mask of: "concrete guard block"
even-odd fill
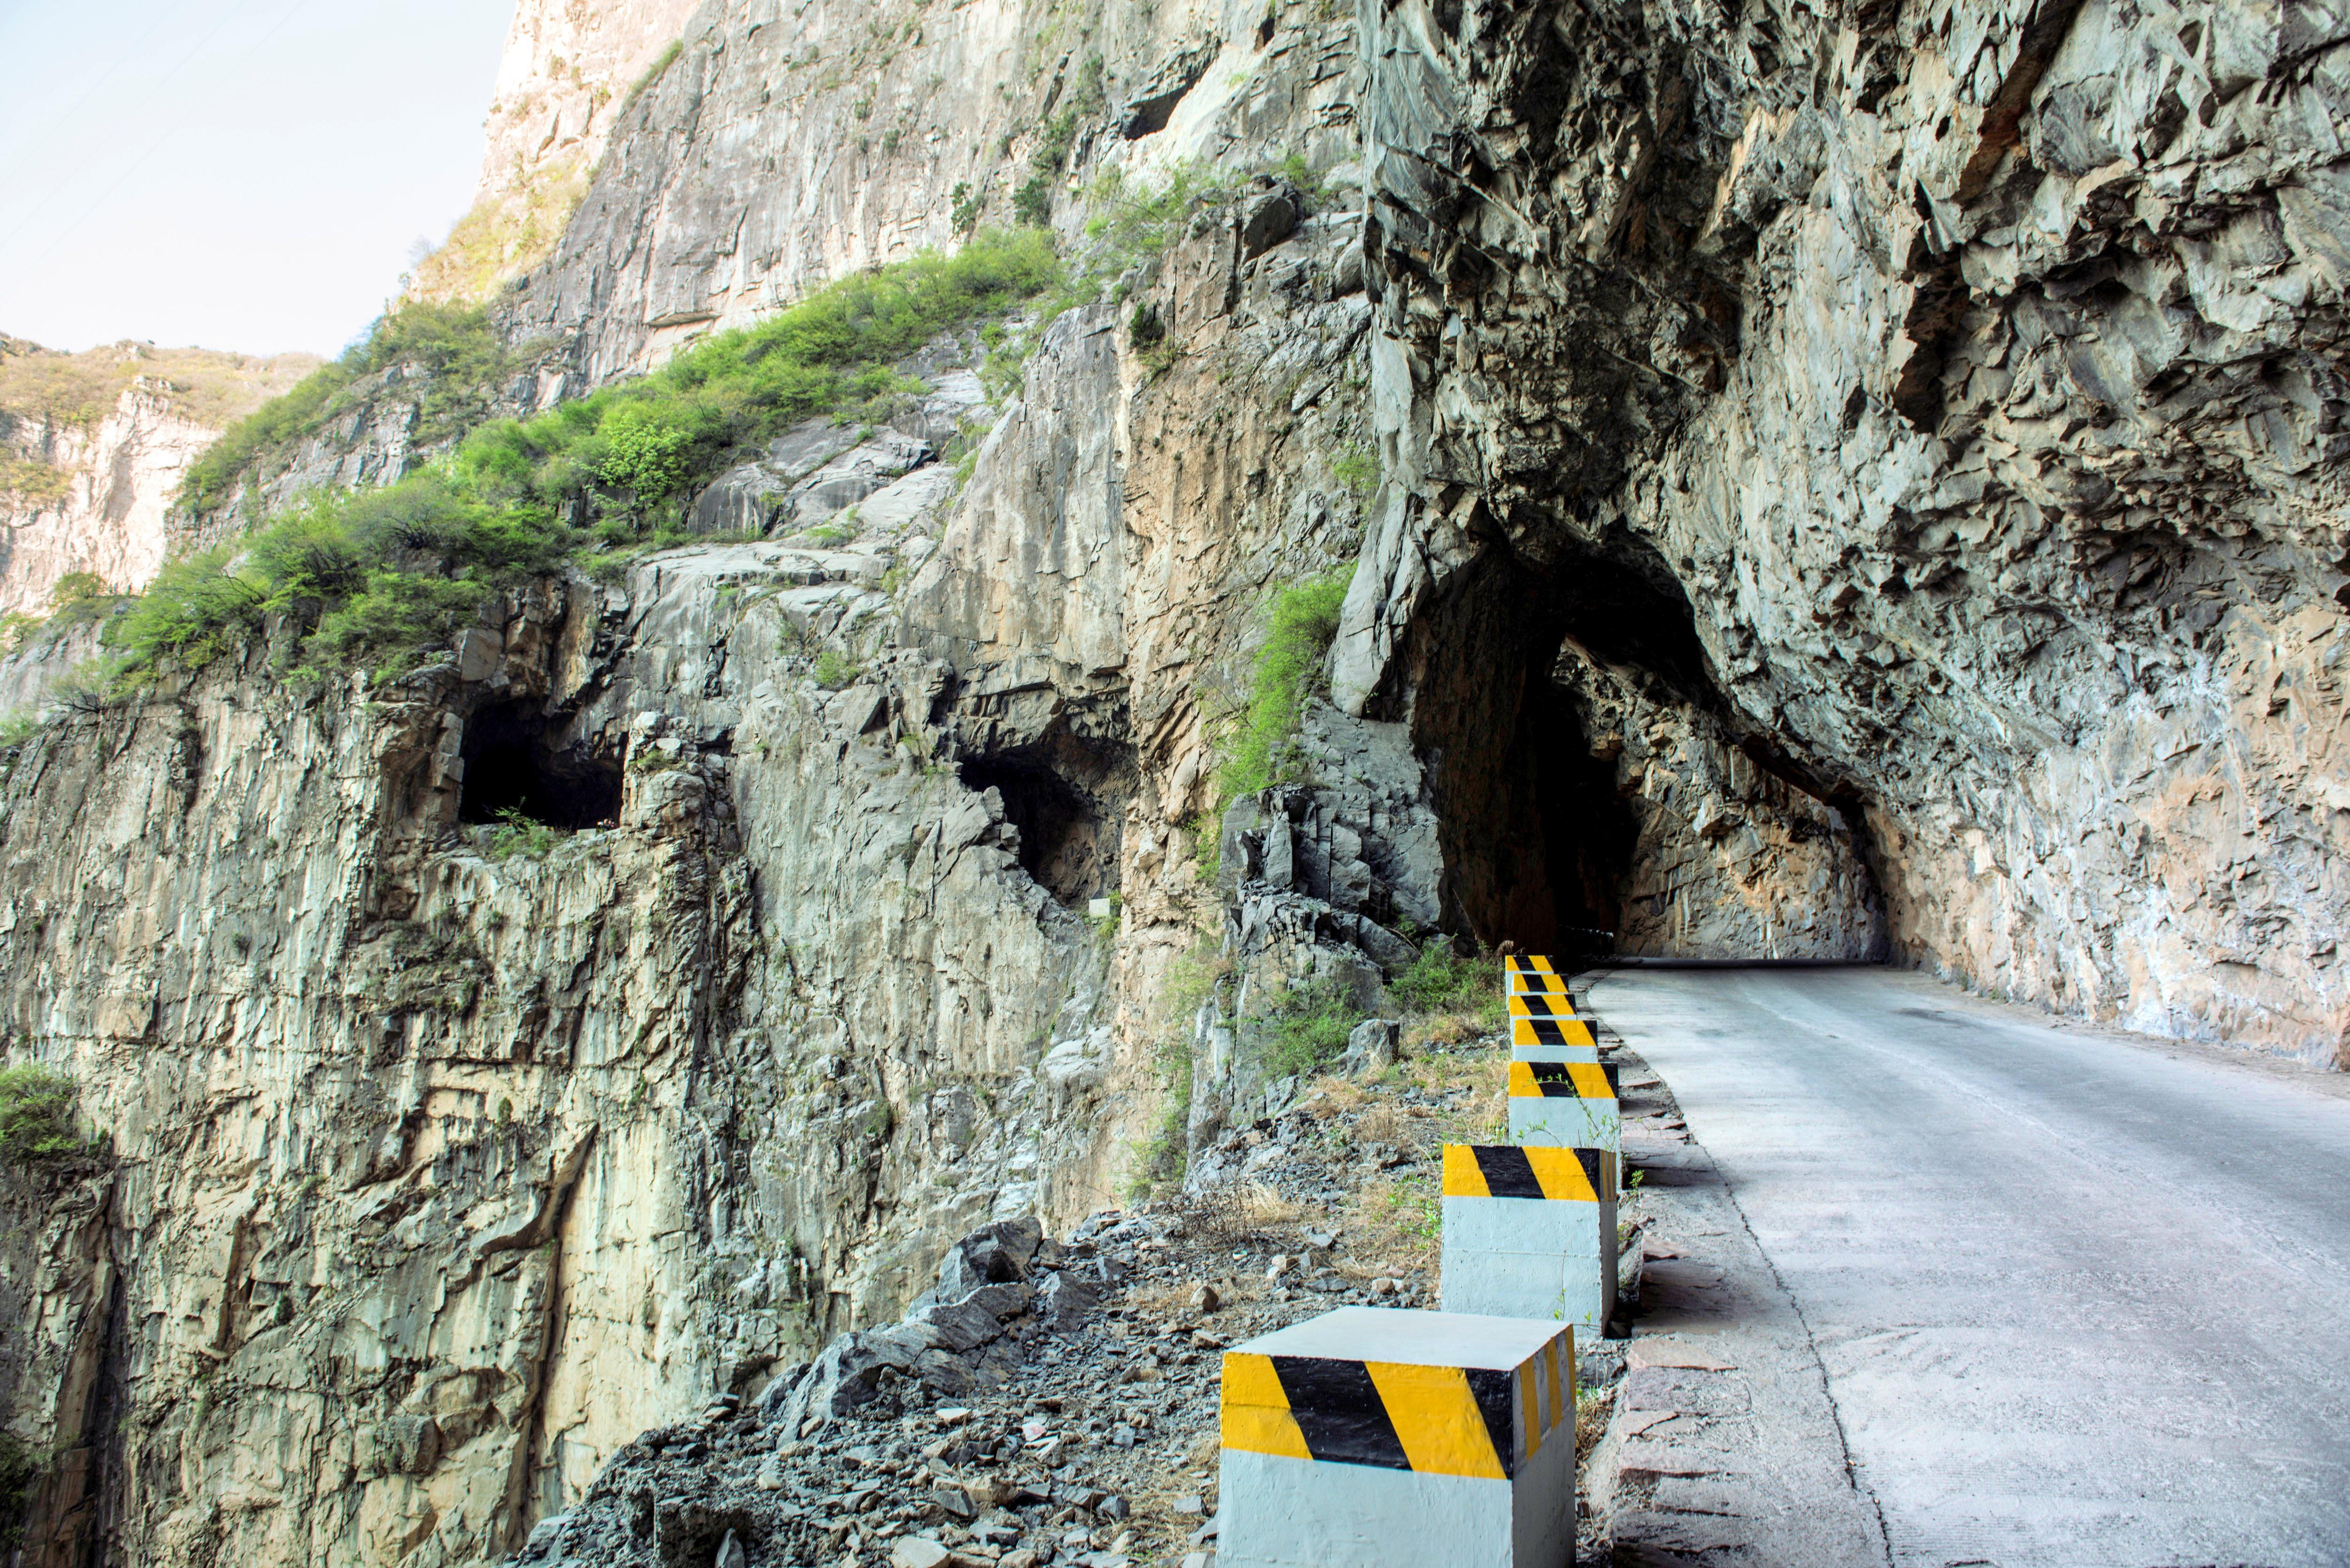
[[[1219,1568],[1553,1568],[1573,1559],[1575,1532],[1574,1332],[1562,1324],[1497,1316],[1348,1307],[1248,1342],[1224,1354]]]
[[[1572,1062],[1555,1063],[1513,1061],[1508,1069],[1509,1139],[1514,1145],[1601,1149],[1620,1154],[1622,1131],[1620,1106],[1610,1075],[1598,1064]]]
[[[1448,1145],[1443,1150],[1441,1298],[1446,1310],[1565,1323],[1594,1335],[1604,1334],[1617,1291],[1617,1199],[1619,1179],[1617,1156],[1603,1149]]]

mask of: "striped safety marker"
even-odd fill
[[[1604,1147],[1536,1145],[1487,1146],[1447,1145],[1443,1150],[1440,1294],[1445,1310],[1565,1323],[1589,1333],[1603,1333],[1615,1309],[1617,1283],[1617,1155]]]
[[[1495,1480],[1509,1480],[1564,1421],[1572,1429],[1573,1381],[1572,1331],[1549,1324],[1525,1324],[1537,1333],[1512,1366],[1453,1365],[1461,1356],[1445,1355],[1449,1322],[1464,1314],[1411,1313],[1426,1348],[1418,1359],[1392,1359],[1281,1353],[1276,1343],[1298,1330],[1284,1330],[1227,1352],[1223,1358],[1220,1431],[1223,1449],[1314,1461]],[[1349,1308],[1299,1327],[1327,1325],[1332,1319],[1380,1309]]]
[[[1605,1149],[1532,1147],[1446,1145],[1443,1149],[1442,1190],[1443,1197],[1600,1202],[1617,1192],[1616,1153]]]
[[[1570,998],[1565,980],[1555,974],[1528,971],[1508,971],[1505,976],[1505,992],[1509,994],[1550,993],[1565,1000]]]
[[[1512,1045],[1516,1046],[1543,1045],[1557,1046],[1569,1045],[1596,1046],[1596,1040],[1586,1022],[1579,1018],[1547,1016],[1522,1016],[1512,1018]]]
[[[1565,1322],[1518,1315],[1346,1307],[1248,1341],[1222,1356],[1218,1552],[1219,1568],[1554,1568],[1575,1558],[1575,1518],[1574,1327]],[[1486,1202],[1492,1210],[1529,1206]]]
[[[1555,972],[1547,956],[1524,954],[1511,954],[1504,957],[1504,971],[1513,974],[1531,974],[1552,975]]]
[[[1593,1063],[1513,1061],[1509,1065],[1508,1096],[1513,1098],[1573,1098],[1614,1100],[1618,1098],[1615,1065]]]

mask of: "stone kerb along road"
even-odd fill
[[[1346,1307],[1235,1347],[1223,1356],[1222,1399],[1222,1568],[1304,1568],[1310,1564],[1459,1564],[1465,1568],[1552,1568],[1573,1560],[1575,1517],[1574,1330],[1534,1319]]]
[[[1516,1045],[1506,1068],[1513,1145],[1446,1145],[1441,1166],[1441,1312],[1344,1309],[1251,1341],[1225,1353],[1221,1390],[1222,1563],[1228,1568],[1415,1568],[1436,1562],[1482,1568],[1557,1568],[1575,1560],[1576,1536],[1575,1333],[1604,1336],[1617,1308],[1619,1120],[1614,1076],[1596,1061],[1596,1039],[1545,958],[1511,956],[1505,997],[1516,1025],[1542,1024],[1558,1041],[1572,1023],[1581,1043]],[[1555,1102],[1569,1114],[1534,1114]]]

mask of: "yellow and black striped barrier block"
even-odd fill
[[[1446,1310],[1565,1322],[1585,1332],[1604,1333],[1616,1297],[1617,1156],[1609,1150],[1587,1147],[1447,1145],[1443,1150],[1441,1298]]]
[[[1555,1564],[1573,1548],[1574,1331],[1558,1323],[1451,1313],[1406,1312],[1352,1307],[1267,1334],[1225,1352],[1222,1367],[1220,1564],[1226,1568],[1338,1563],[1366,1568],[1428,1568],[1432,1563]]]
[[[1572,1004],[1571,993],[1565,978],[1555,974],[1530,972],[1508,971],[1505,976],[1505,994],[1551,994]]]
[[[1510,954],[1504,956],[1503,964],[1505,974],[1528,974],[1553,975],[1556,973],[1547,956],[1526,954]]]
[[[1509,1064],[1508,1093],[1511,1097],[1617,1099],[1617,1069],[1614,1064],[1513,1061]]]
[[[1512,1061],[1508,1066],[1508,1139],[1513,1145],[1621,1151],[1622,1122],[1612,1064],[1575,1061]]]
[[[1597,1040],[1586,1022],[1579,1018],[1546,1015],[1512,1017],[1511,1036],[1513,1046],[1583,1046],[1596,1049]]]
[[[1448,1145],[1443,1148],[1442,1197],[1595,1202],[1614,1201],[1616,1156],[1608,1151],[1591,1148]]]

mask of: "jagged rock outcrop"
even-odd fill
[[[7,1365],[14,1429],[68,1456],[36,1517],[33,1561],[468,1563],[519,1546],[643,1428],[858,1368],[793,1373],[831,1337],[897,1322],[958,1236],[1033,1215],[1055,1231],[1113,1199],[1151,1146],[1232,1175],[1297,1089],[1256,1055],[1263,1012],[1336,988],[1367,1012],[1427,934],[1674,952],[1905,957],[2065,1007],[2322,1054],[2340,1039],[2336,567],[2333,36],[2308,14],[1954,4],[1720,16],[1669,6],[1049,9],[705,0],[614,138],[561,245],[496,302],[515,370],[481,406],[494,415],[574,397],[845,270],[1005,218],[1019,188],[1075,243],[1089,211],[1203,158],[1223,183],[1140,242],[1101,240],[1091,283],[984,391],[975,333],[909,359],[926,389],[874,429],[813,421],[733,462],[686,509],[702,542],[505,596],[405,680],[289,689],[276,672],[301,607],[263,645],[25,741],[0,790],[0,971],[11,1030],[77,1078],[117,1158],[106,1199],[57,1198],[5,1289],[46,1306],[40,1352]],[[1309,688],[1274,786],[1229,801],[1218,769],[1277,589],[1351,571],[1328,705]],[[396,479],[424,453],[427,378],[394,365],[193,531],[222,537],[307,485]]]
[[[484,129],[485,147],[473,204],[439,249],[421,260],[407,285],[409,296],[433,301],[488,297],[505,279],[543,261],[560,236],[634,92],[675,42],[695,0],[525,0],[515,7]]]
[[[1647,622],[1571,609],[1564,626],[1609,659],[1657,671],[1769,773],[1842,814],[1880,883],[1896,950],[1989,988],[2142,1027],[2241,1039],[2333,1061],[2350,1025],[2350,995],[2336,966],[2346,779],[2334,753],[2343,549],[2339,421],[2345,20],[2317,6],[1951,0],[1923,6],[1760,7],[1731,24],[1684,8],[1367,7],[1365,117],[1378,177],[1371,250],[1381,300],[1374,387],[1393,484],[1348,607],[1337,684],[1350,711],[1409,710],[1457,752],[1463,731],[1412,696],[1496,619],[1542,621],[1547,586],[1605,579]],[[1521,638],[1547,664],[1551,625]]]
[[[305,354],[256,358],[123,343],[68,355],[0,337],[0,612],[45,613],[58,578],[89,573],[119,591],[136,591],[151,580],[167,555],[166,511],[183,474],[229,422],[289,387],[317,362]]]

